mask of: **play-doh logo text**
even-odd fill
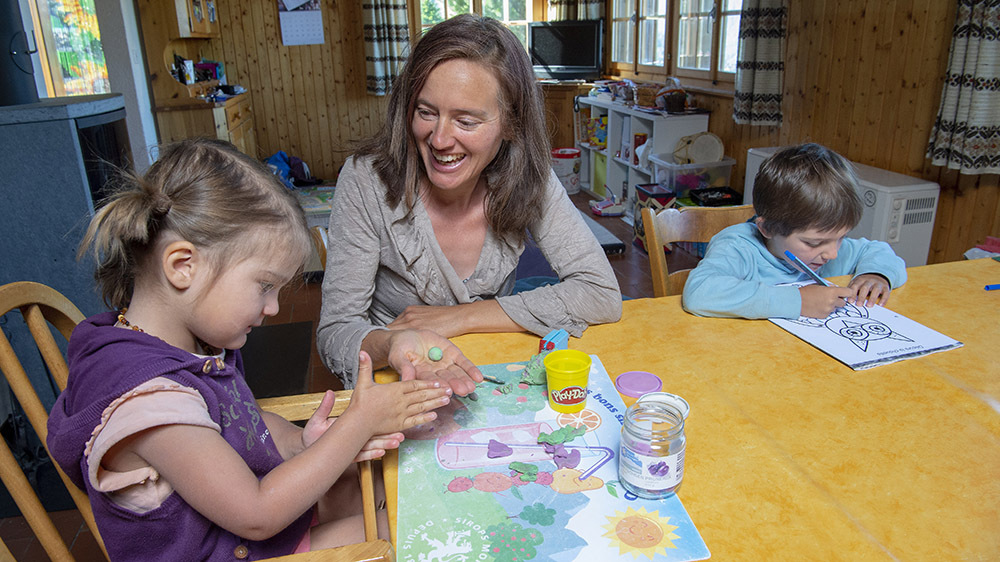
[[[564,405],[571,405],[578,404],[586,400],[587,396],[587,391],[579,386],[573,386],[558,390],[551,391],[552,400],[557,404]]]

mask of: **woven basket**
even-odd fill
[[[656,96],[662,86],[658,84],[640,84],[636,86],[636,105],[647,107],[656,107]]]

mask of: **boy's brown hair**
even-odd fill
[[[763,219],[761,227],[770,235],[788,236],[794,232],[809,229],[825,231],[856,226],[861,219],[863,208],[856,189],[857,179],[853,166],[844,157],[829,149],[813,142],[781,149],[763,163],[755,179],[753,193],[753,203],[756,215]]]

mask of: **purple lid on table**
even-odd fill
[[[615,380],[615,384],[616,388],[621,394],[637,398],[649,392],[659,392],[662,388],[662,382],[659,377],[651,373],[643,371],[630,371],[618,375]]]

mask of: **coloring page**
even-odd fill
[[[770,321],[854,369],[861,370],[910,358],[961,347],[963,344],[910,319],[881,306],[866,307],[848,303],[824,319],[803,317],[793,320],[774,318]]]

